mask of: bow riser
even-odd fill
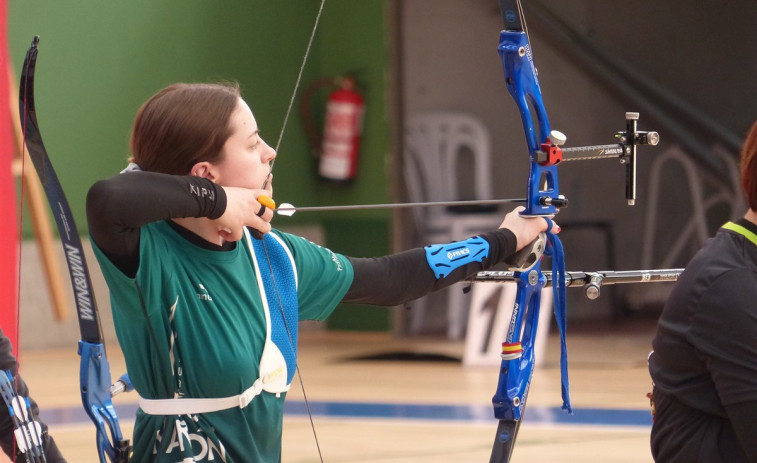
[[[541,146],[546,142],[546,135],[550,130],[549,122],[544,107],[535,67],[526,33],[521,31],[503,30],[500,35],[499,53],[502,60],[506,85],[520,112],[530,156],[530,172],[525,210],[521,214],[529,216],[554,215],[557,211],[553,204],[545,204],[543,197],[558,198],[557,165],[542,166],[538,158]],[[534,356],[532,342],[538,322],[538,315],[541,299],[541,290],[547,282],[538,262],[527,271],[514,273],[517,288],[514,308],[505,343],[523,348],[521,355],[509,359],[503,355],[497,389],[492,400],[496,419],[519,423],[525,406],[528,387],[533,371]],[[534,126],[535,119],[539,125],[538,133]],[[545,180],[545,188],[538,187]],[[499,440],[508,440],[500,434]],[[515,433],[510,433],[513,440]]]
[[[554,200],[559,199],[559,184],[556,164],[543,159],[545,145],[549,146],[548,137],[551,131],[547,114],[544,105],[529,41],[525,32],[505,30],[500,33],[500,43],[498,50],[503,64],[506,86],[518,107],[524,130],[530,156],[530,168],[526,208],[522,215],[540,216],[556,214],[557,210]],[[534,124],[538,124],[538,133]]]
[[[524,289],[518,292],[514,307],[513,314],[506,338],[506,343],[511,344],[520,343],[523,349],[520,357],[502,360],[497,390],[492,400],[494,408],[494,414],[497,419],[504,420],[521,420],[532,375],[534,362],[533,340],[535,339],[539,316],[541,296],[541,290],[546,282],[546,278],[540,271],[532,270],[520,274],[515,278],[518,285],[522,285]]]
[[[105,354],[104,344],[91,343],[84,341],[79,341],[78,352],[81,358],[80,367],[80,386],[82,401],[85,411],[96,426],[97,436],[96,441],[101,462],[109,461],[115,463],[128,463],[128,440],[123,439],[115,409],[112,402],[110,367]]]

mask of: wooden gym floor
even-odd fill
[[[425,338],[393,339],[389,334],[361,333],[302,332],[300,343],[300,368],[324,462],[428,463],[488,461],[496,427],[490,400],[496,387],[497,369],[489,367],[464,367],[459,361],[463,351],[463,343]],[[549,337],[544,365],[535,372],[526,413],[512,461],[533,463],[544,462],[651,462],[648,440],[651,421],[646,393],[651,387],[645,364],[655,326],[652,320],[642,323],[569,328],[568,339],[572,400],[575,411],[573,416],[560,412],[559,340],[555,334]],[[73,347],[69,350],[44,350],[21,353],[22,372],[67,460],[72,463],[97,462],[93,425],[84,417],[78,393],[78,357]],[[299,380],[295,378],[288,399],[288,410],[285,420],[283,461],[291,463],[319,462],[318,452],[303,401]],[[130,436],[137,395],[129,392],[115,398],[125,436]],[[117,345],[107,348],[114,378],[126,371]],[[379,360],[358,358],[401,353],[405,360]]]

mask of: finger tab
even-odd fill
[[[263,195],[262,195],[257,198],[257,199],[260,204],[270,209],[274,209],[276,208],[275,201],[268,197]]]

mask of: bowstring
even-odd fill
[[[529,46],[533,47],[532,46],[525,17],[524,11],[522,5],[521,0],[516,0],[517,5],[518,9],[518,12],[523,29],[524,34],[525,33],[528,40]]]
[[[265,243],[265,239],[262,239],[263,248],[277,300],[290,344],[296,352],[295,345],[295,341],[292,336],[288,323],[279,291],[271,261]],[[311,426],[320,462],[323,463],[323,459],[318,437],[315,427],[310,405],[306,393],[302,374],[301,373],[299,363],[295,355],[295,369],[300,385],[301,390]]]
[[[19,196],[18,224],[17,231],[18,235],[17,268],[17,288],[16,295],[17,299],[16,314],[16,339],[13,341],[17,347],[15,350],[16,362],[12,372],[12,376],[13,388],[17,394],[19,385],[16,379],[19,371],[20,353],[20,319],[21,297],[21,281],[22,259],[24,216],[23,211],[25,204],[24,200],[26,192],[26,186],[23,180],[26,167],[26,138],[27,129],[26,124],[27,102],[27,95],[28,91],[25,91],[23,98],[23,113],[18,114],[21,121],[21,139],[20,143],[21,153],[21,178]],[[12,463],[16,463],[17,444],[14,438]],[[25,88],[28,89],[28,82]]]
[[[315,36],[325,4],[325,0],[321,0],[319,7],[303,58],[293,90],[291,94],[290,99],[284,119],[274,150],[278,153],[283,137],[294,103],[297,92],[300,86],[305,67],[310,53]],[[270,163],[269,178],[275,161],[275,157]],[[268,176],[263,185],[263,189],[265,189],[269,180]]]
[[[20,107],[18,115],[20,122],[21,139],[19,143],[21,168],[20,178],[19,201],[17,215],[18,224],[17,229],[18,235],[16,301],[16,331],[12,346],[12,352],[16,359],[15,364],[11,372],[11,380],[13,388],[18,398],[20,383],[19,379],[20,347],[21,336],[20,329],[21,283],[24,216],[25,196],[27,188],[25,179],[27,151],[26,141],[27,137],[27,115],[28,109],[29,77],[24,66],[22,73],[25,77],[22,112]],[[24,461],[46,462],[44,451],[44,437],[40,435],[41,439],[39,451],[41,452],[39,456],[33,454],[34,450],[33,439],[26,431],[21,433],[28,449],[24,453]],[[32,426],[37,422],[30,407],[27,407],[28,421]],[[11,462],[17,463],[17,442],[14,438],[13,445],[14,454]],[[23,407],[27,403],[19,401],[19,406]],[[32,65],[25,63],[25,67]]]
[[[302,78],[307,61],[312,48],[313,41],[316,33],[325,4],[325,0],[321,0],[319,7],[300,67],[283,122],[274,150],[278,153],[280,146]],[[263,249],[270,272],[273,285],[279,307],[290,344],[294,349],[296,344],[287,321],[286,315],[276,281],[270,257],[266,245],[266,239],[261,239]],[[313,419],[311,408],[307,396],[303,379],[297,358],[295,356],[295,368],[303,396],[315,442],[320,462],[323,463],[323,457]],[[269,162],[269,174],[263,184],[263,189],[266,189],[270,180],[273,167],[276,157]]]

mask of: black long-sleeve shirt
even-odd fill
[[[226,195],[222,187],[204,178],[191,176],[177,176],[146,172],[128,172],[98,182],[91,188],[87,197],[87,214],[90,236],[97,245],[124,274],[134,277],[139,265],[140,226],[164,219],[188,240],[204,248],[221,251],[231,249],[237,244],[229,241],[220,246],[209,242],[169,220],[175,218],[196,217],[219,218],[226,209]],[[502,261],[516,251],[516,238],[510,230],[501,229],[481,235],[490,245],[489,255],[481,262],[474,262],[456,269],[443,279],[437,279],[428,265],[425,250],[418,248],[387,256],[371,258],[349,258],[354,270],[353,282],[343,301],[388,306],[412,300],[450,285]]]
[[[706,244],[686,267],[664,307],[653,342],[654,352],[650,358],[650,371],[654,384],[655,419],[651,434],[652,453],[656,461],[670,463],[726,463],[757,462],[757,440],[754,435],[754,424],[757,419],[757,282],[757,243],[743,234],[721,228]],[[757,235],[757,226],[743,219],[736,223],[753,235]]]

